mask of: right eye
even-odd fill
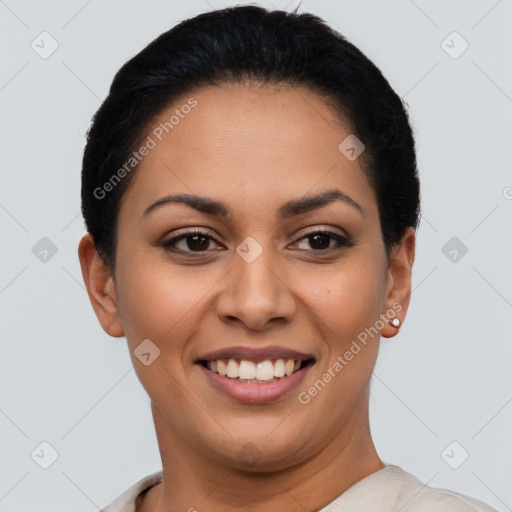
[[[190,253],[203,253],[208,252],[208,248],[210,245],[211,241],[215,241],[213,237],[207,233],[199,230],[190,230],[159,244],[167,251],[172,252],[180,252],[184,254],[191,255]],[[181,243],[181,247],[177,246]]]

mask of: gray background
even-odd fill
[[[2,59],[0,86],[2,161],[0,220],[2,230],[0,291],[2,339],[0,425],[0,511],[93,511],[107,504],[137,480],[161,468],[148,400],[132,369],[124,338],[112,340],[101,330],[85,292],[77,256],[77,242],[85,232],[80,211],[80,169],[85,133],[118,68],[154,38],[184,18],[230,4],[211,0],[169,1],[75,0],[45,1],[0,0]],[[373,381],[371,422],[377,449],[385,462],[400,465],[432,486],[449,488],[482,499],[501,511],[512,510],[511,378],[512,232],[511,118],[512,102],[512,0],[419,1],[303,1],[299,12],[315,12],[357,45],[376,63],[408,105],[416,133],[422,186],[423,216],[419,231],[411,308],[399,336],[383,342]],[[293,9],[297,1],[275,0],[261,5]],[[51,450],[39,444],[46,440],[59,454],[48,470],[39,465],[51,462]],[[50,51],[53,39],[59,44],[55,52],[44,59],[39,54]],[[43,253],[48,244],[47,237],[58,251]],[[466,40],[470,47],[458,56]]]

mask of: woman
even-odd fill
[[[281,510],[292,511],[492,511],[479,501],[449,491],[430,488],[405,471],[380,460],[371,437],[368,415],[369,385],[381,337],[396,336],[408,310],[419,208],[419,186],[413,136],[403,104],[374,64],[349,42],[314,16],[245,6],[207,13],[185,21],[161,36],[121,68],[92,124],[84,156],[82,180],[82,209],[88,231],[79,244],[81,268],[91,303],[104,330],[114,337],[126,336],[136,373],[149,396],[164,470],[136,482],[104,512]]]

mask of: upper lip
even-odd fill
[[[315,359],[313,355],[300,352],[296,350],[278,346],[271,346],[259,348],[252,348],[240,346],[236,346],[212,351],[198,358],[196,362],[217,360],[220,359],[230,359],[247,360],[257,362],[269,359],[292,359],[298,361],[302,361],[310,359]]]

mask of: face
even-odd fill
[[[307,459],[334,443],[345,444],[367,429],[368,384],[376,359],[380,334],[391,337],[397,330],[386,321],[396,316],[403,320],[407,306],[413,251],[411,240],[386,258],[375,194],[362,169],[361,158],[349,159],[338,148],[352,130],[318,95],[304,88],[258,88],[239,85],[200,88],[160,114],[148,134],[156,144],[143,159],[122,201],[119,214],[115,280],[104,278],[103,308],[94,305],[103,327],[117,336],[126,335],[134,367],[151,400],[157,430],[173,442],[193,447],[205,458],[245,469],[249,460],[255,472],[280,469]],[[278,376],[282,365],[276,359],[300,361],[297,372],[274,379],[266,360],[270,359]],[[257,370],[264,383],[237,382],[233,377],[238,369],[249,380]],[[205,360],[229,362],[224,377]],[[160,127],[179,109],[179,121],[167,132]],[[198,102],[193,108],[182,108],[192,97]],[[147,366],[136,356],[144,348]],[[242,365],[229,363],[230,355]]]

